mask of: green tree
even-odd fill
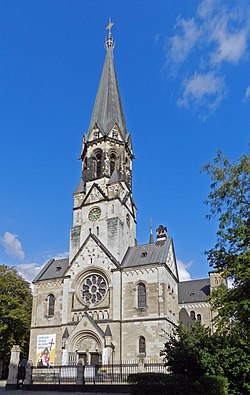
[[[227,333],[218,332],[211,335],[209,329],[202,326],[198,320],[188,327],[179,326],[176,331],[165,344],[162,354],[164,356],[165,362],[172,374],[183,374],[195,380],[201,377],[214,376],[221,376],[226,377],[229,383],[229,395],[244,395],[250,393],[249,374],[250,360],[248,339],[246,337],[242,337],[242,333],[233,332]]]
[[[206,164],[203,170],[211,177],[211,190],[206,204],[210,207],[210,213],[207,218],[216,218],[218,222],[217,240],[215,246],[207,252],[209,263],[225,277],[233,279],[233,286],[230,290],[221,286],[212,293],[211,303],[218,312],[218,327],[225,329],[225,325],[230,329],[232,325],[238,325],[245,329],[246,333],[250,333],[250,154],[242,155],[236,164],[233,164],[219,151],[213,163]]]
[[[0,265],[0,354],[3,359],[5,364],[9,364],[10,353],[11,349],[14,344],[19,344],[22,352],[27,355],[28,348],[32,301],[32,296],[30,287],[28,282],[25,281],[17,272],[15,268],[2,265]]]

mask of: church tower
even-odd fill
[[[80,158],[82,165],[79,183],[74,193],[73,222],[70,234],[70,243],[69,258],[59,259],[51,259],[42,269],[33,282],[34,287],[30,345],[30,359],[37,365],[47,366],[44,360],[44,350],[49,351],[49,357],[52,365],[66,365],[77,364],[80,360],[86,365],[95,365],[117,363],[133,360],[137,364],[147,360],[161,361],[160,352],[162,345],[161,333],[170,333],[177,324],[178,316],[178,274],[172,237],[168,236],[166,227],[158,226],[156,242],[151,234],[149,244],[137,245],[136,238],[136,208],[133,200],[132,187],[132,162],[134,158],[131,138],[126,126],[114,64],[113,54],[115,45],[111,32],[112,22],[107,26],[108,32],[105,42],[106,56],[92,113],[88,129],[83,138]]]
[[[132,195],[132,165],[133,155],[131,138],[126,126],[114,64],[114,57],[113,53],[115,45],[111,32],[112,22],[108,26],[108,36],[105,41],[106,56],[97,94],[88,130],[83,139],[80,158],[82,162],[82,172],[79,183],[74,193],[73,226],[71,231],[70,250],[70,261],[73,259],[79,248],[90,233],[97,236],[119,262],[121,262],[128,248],[136,244],[136,209]]]

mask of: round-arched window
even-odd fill
[[[49,316],[53,316],[54,315],[55,305],[55,296],[53,294],[49,294],[48,297],[48,314]]]
[[[98,178],[99,177],[101,177],[102,173],[102,152],[103,151],[99,150],[97,151],[96,151],[93,157],[94,169],[94,176]]]
[[[116,154],[112,152],[110,155],[110,174],[111,176],[114,171],[116,167],[116,162],[117,158]]]
[[[146,343],[145,338],[144,336],[140,336],[139,339],[139,353],[142,354],[146,354]]]

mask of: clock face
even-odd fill
[[[100,218],[101,214],[101,209],[98,207],[94,207],[96,208],[91,209],[89,213],[88,217],[90,221],[96,221]]]
[[[130,216],[128,213],[126,216],[126,219],[128,227],[130,227]]]

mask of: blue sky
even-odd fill
[[[203,203],[209,192],[209,178],[200,172],[202,166],[213,159],[220,148],[233,162],[248,150],[250,117],[250,1],[184,0],[108,0],[59,0],[0,0],[0,128],[1,132],[0,159],[1,192],[0,199],[0,264],[17,265],[20,272],[30,281],[49,258],[64,256],[68,250],[70,229],[72,221],[72,195],[80,176],[81,166],[77,158],[80,152],[82,136],[87,130],[105,56],[104,41],[106,34],[105,27],[110,16],[115,24],[112,31],[115,41],[115,62],[127,126],[132,136],[136,158],[133,169],[133,191],[138,210],[137,240],[140,244],[148,241],[151,217],[154,231],[159,224],[167,226],[169,236],[173,237],[177,256],[181,269],[182,278],[199,278],[207,276],[209,268],[204,252],[215,243],[216,222],[206,220],[207,208]]]

